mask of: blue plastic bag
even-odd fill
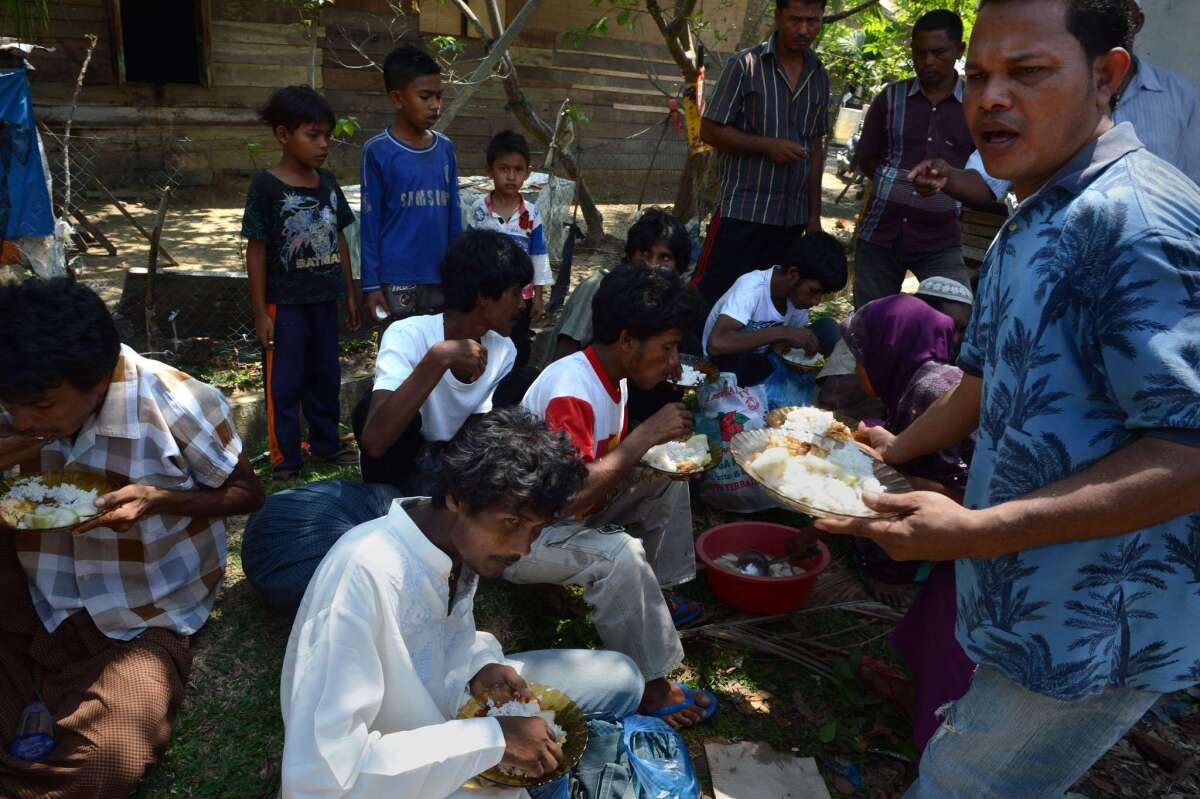
[[[634,772],[641,799],[700,799],[700,785],[684,740],[680,734],[659,718],[634,715],[623,719],[625,749]]]
[[[771,375],[763,382],[768,410],[782,407],[805,406],[813,406],[816,392],[816,372],[798,372],[786,365],[780,355],[769,351],[768,356],[773,368]]]
[[[530,790],[531,799],[570,799],[570,775],[565,775],[554,781]]]

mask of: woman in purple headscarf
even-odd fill
[[[859,377],[867,391],[883,400],[887,414],[881,425],[897,435],[962,379],[962,371],[950,363],[955,347],[955,321],[915,296],[902,294],[876,300],[860,308],[843,324],[845,341],[858,362]],[[872,578],[886,581],[917,580],[922,572],[929,574],[919,595],[891,638],[894,647],[906,661],[914,675],[912,716],[914,737],[921,750],[940,723],[936,713],[941,706],[964,695],[975,667],[955,640],[956,602],[953,561],[926,565],[922,568],[894,562],[870,541],[854,539],[864,569]],[[922,489],[939,490],[961,501],[974,440],[906,464],[905,473]],[[903,689],[883,665],[873,660],[858,664],[865,680],[876,684],[896,702]]]

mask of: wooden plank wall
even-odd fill
[[[31,79],[38,118],[56,126],[65,121],[74,80],[86,46],[85,33],[97,33],[99,41],[75,117],[75,128],[148,149],[184,136],[189,139],[182,165],[190,183],[207,184],[227,179],[243,181],[255,168],[246,144],[259,144],[258,167],[273,157],[273,138],[256,120],[256,109],[276,86],[307,82],[308,41],[292,10],[261,0],[206,0],[211,4],[212,86],[117,84],[106,0],[57,0],[50,4],[51,30],[35,40],[58,48],[56,53],[37,55]],[[678,72],[648,19],[637,33],[616,29],[611,36],[593,37],[578,51],[559,42],[565,27],[585,25],[597,12],[590,0],[564,0],[543,5],[512,51],[531,105],[548,121],[567,95],[591,121],[581,129],[585,170],[601,200],[634,199],[653,160],[650,198],[661,201],[671,197],[686,155],[683,137],[672,125],[659,142],[666,99],[645,76],[648,70],[667,86],[678,86]],[[382,22],[389,16],[387,0],[341,0],[323,12],[318,30],[317,84],[340,115],[354,115],[364,127],[354,140],[358,144],[387,125],[392,115],[378,70],[352,68],[363,63],[348,41],[359,43],[370,57],[380,62],[393,43]],[[507,111],[503,85],[494,80],[481,88],[451,127],[463,175],[481,171],[485,144],[494,132],[519,125]],[[357,181],[357,147],[346,147],[336,154],[333,166],[345,183]],[[461,70],[467,73],[482,54],[477,43],[469,42]],[[416,14],[394,30],[415,39],[422,31]],[[124,167],[119,153],[104,162],[118,181]],[[731,8],[722,13],[740,20],[741,9]],[[511,0],[512,12],[522,0]],[[544,154],[535,151],[538,166]]]

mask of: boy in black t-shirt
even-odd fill
[[[327,156],[334,115],[328,103],[310,87],[292,86],[275,91],[259,116],[271,127],[282,149],[279,164],[254,176],[248,192],[241,234],[248,239],[246,260],[256,332],[264,353],[263,378],[267,402],[268,438],[275,480],[295,480],[302,466],[300,419],[301,407],[308,422],[312,457],[345,466],[357,463],[355,448],[342,445],[338,435],[340,374],[337,325],[339,301],[345,300],[349,329],[358,330],[360,319],[346,241],[341,231],[355,219],[333,174],[320,168]]]

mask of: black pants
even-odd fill
[[[337,302],[330,301],[297,305],[269,305],[268,310],[274,321],[274,348],[264,352],[264,385],[267,403],[268,441],[273,465],[298,470],[302,465],[300,415],[302,410],[307,421],[311,451],[319,455],[333,455],[340,447],[338,431],[340,386]]]
[[[436,479],[437,464],[442,442],[429,442],[421,435],[422,421],[419,412],[396,442],[381,457],[375,458],[368,456],[362,446],[362,436],[369,410],[373,392],[368,392],[356,405],[352,414],[352,426],[360,451],[360,467],[364,483],[382,483],[397,486],[408,495],[428,495],[431,485]],[[493,408],[507,407],[519,403],[538,373],[531,366],[516,367],[499,382],[493,395]]]
[[[749,272],[774,266],[782,260],[788,244],[804,234],[805,225],[786,226],[771,225],[721,217],[717,212],[711,221],[696,269],[693,281],[710,307],[718,301],[739,277]]]

